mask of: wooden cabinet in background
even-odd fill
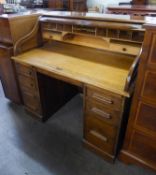
[[[15,70],[13,65],[13,61],[9,58],[13,55],[13,50],[12,46],[9,46],[0,44],[0,80],[1,80],[4,91],[6,97],[12,101],[19,104],[20,103],[21,103],[20,93],[18,88],[17,79],[15,74]]]
[[[144,5],[148,4],[147,0],[132,0],[132,4],[137,5]]]
[[[107,13],[114,14],[122,14],[126,15],[141,16],[141,17],[144,16],[156,16],[156,5],[139,5],[136,4],[132,5],[122,5],[108,6],[108,8],[106,9],[108,9]]]
[[[132,0],[132,4],[137,5],[156,5],[156,1],[154,0]]]
[[[14,55],[13,48],[16,44],[17,41],[22,37],[32,32],[35,35],[29,40],[27,40],[26,44],[22,46],[21,50],[26,50],[34,47],[39,45],[40,41],[38,30],[34,30],[34,26],[36,26],[39,15],[40,14],[33,14],[33,13],[29,15],[26,13],[22,15],[24,16],[19,16],[19,14],[11,15],[6,16],[8,17],[0,16],[0,80],[1,80],[5,95],[8,99],[16,103],[22,103],[21,98],[20,92],[18,86],[15,70],[11,57],[12,56]],[[24,23],[26,25],[21,25]]]
[[[60,10],[75,11],[81,11],[79,12],[83,11],[81,12],[85,11],[83,12],[87,11],[87,9],[86,0],[49,0],[48,3],[49,8],[52,8],[58,10],[56,9]]]
[[[156,31],[156,26],[149,27],[151,26],[146,25],[147,30],[145,36],[143,48],[143,52],[141,58],[140,66],[139,68],[137,82],[134,95],[131,111],[128,127],[124,144],[124,146],[121,152],[120,157],[121,160],[127,163],[132,163],[141,165],[152,169],[156,171],[156,34],[155,29]]]

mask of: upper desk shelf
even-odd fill
[[[123,19],[119,20],[120,16],[118,16],[114,22],[111,18],[110,20],[110,15],[106,15],[106,18],[104,19],[98,17],[98,20],[94,19],[91,19],[91,15],[84,18],[83,19],[81,15],[76,18],[62,14],[62,16],[44,16],[40,19],[43,39],[48,40],[55,40],[67,43],[90,47],[98,49],[108,50],[110,51],[133,55],[138,55],[140,51],[141,45],[144,39],[145,30],[141,21],[136,21]]]
[[[43,23],[42,24],[42,28],[44,32],[48,31],[55,32],[66,32],[78,34],[82,34],[91,36],[100,37],[105,37],[113,39],[120,40],[132,41],[136,43],[142,43],[144,38],[144,29],[142,29],[142,26],[137,24],[126,24],[118,23],[102,22],[98,24],[97,22],[93,22],[92,25],[88,25],[88,23],[84,24],[82,20],[80,21],[76,21],[69,19],[61,19],[53,18],[48,20],[47,17],[46,19],[42,19]]]

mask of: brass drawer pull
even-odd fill
[[[93,112],[103,117],[103,118],[110,119],[111,119],[111,115],[110,114],[103,111],[95,107],[94,107],[90,110]]]
[[[113,104],[113,101],[112,100],[102,96],[98,94],[95,93],[91,96],[94,98],[108,104]]]
[[[90,133],[91,134],[97,137],[103,141],[106,142],[108,142],[108,138],[104,136],[103,136],[97,132],[93,130],[91,130]]]

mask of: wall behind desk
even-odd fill
[[[105,7],[109,5],[118,5],[120,1],[121,2],[129,2],[132,0],[87,0],[87,3],[88,7],[93,7],[97,6],[97,7],[101,8],[101,6],[104,6]]]

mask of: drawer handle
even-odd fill
[[[91,130],[90,133],[91,134],[104,141],[104,142],[108,142],[108,138],[104,136],[103,136],[97,132],[93,130]]]
[[[103,118],[110,119],[111,119],[111,115],[110,114],[103,111],[95,107],[94,107],[90,110],[93,112],[103,117]]]
[[[113,101],[112,100],[102,96],[95,93],[94,93],[92,97],[105,103],[109,104],[113,104]]]

